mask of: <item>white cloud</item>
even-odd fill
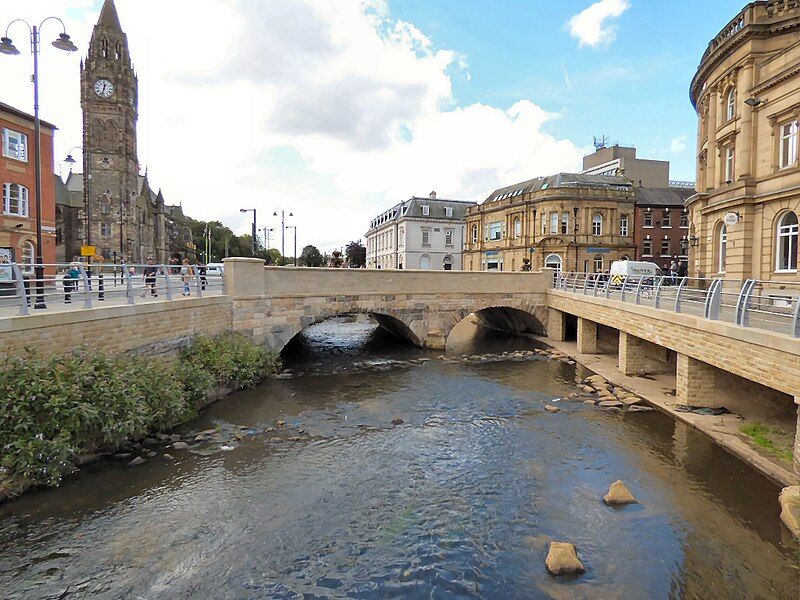
[[[249,231],[248,215],[239,214],[239,207],[257,207],[260,225],[276,226],[271,211],[280,206],[295,211],[299,248],[311,242],[326,250],[362,236],[372,216],[392,203],[434,190],[442,197],[483,200],[494,187],[534,176],[580,167],[582,148],[543,132],[543,126],[558,115],[546,112],[529,99],[520,99],[508,109],[478,103],[459,107],[452,96],[452,77],[466,75],[466,58],[454,50],[442,49],[413,24],[392,18],[387,1],[330,0],[195,0],[189,12],[185,3],[159,0],[115,0],[139,78],[139,161],[148,167],[152,185],[163,188],[167,202],[182,203],[185,211],[196,218],[219,219],[241,232]],[[77,56],[66,56],[47,46],[42,55],[42,116],[58,124],[56,157],[81,141]],[[39,18],[48,14],[64,15],[68,30],[84,55],[101,2],[94,0],[43,0],[33,8],[29,0],[3,0],[3,15]],[[0,58],[0,81],[20,83],[2,86],[0,100],[28,110],[32,101],[27,80],[30,56]],[[12,37],[25,40],[21,30]],[[45,39],[58,33],[54,27]]]
[[[680,153],[686,150],[688,137],[687,135],[681,135],[681,136],[674,138],[670,141],[670,152],[675,153]]]
[[[616,39],[617,27],[606,23],[606,21],[620,17],[631,5],[630,0],[599,0],[579,13],[571,17],[568,23],[570,35],[579,41],[579,46],[599,47],[608,45]]]

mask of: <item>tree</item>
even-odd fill
[[[319,250],[314,245],[308,245],[303,248],[299,258],[298,264],[309,267],[319,267],[323,266],[323,258]]]
[[[346,247],[346,257],[349,268],[365,268],[366,264],[366,248],[359,239],[358,241],[351,241]]]
[[[343,263],[342,254],[340,250],[333,250],[330,261],[329,266],[333,268],[341,268]]]

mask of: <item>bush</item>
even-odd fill
[[[177,363],[172,365],[150,358],[131,356],[111,357],[101,352],[78,351],[45,359],[30,352],[24,357],[6,359],[0,374],[0,496],[4,487],[18,490],[30,485],[58,485],[63,475],[73,471],[75,455],[116,448],[131,438],[139,438],[148,433],[171,428],[194,417],[214,389],[220,386],[231,388],[252,386],[280,368],[277,356],[255,345],[242,335],[225,334],[212,338],[198,338],[183,351]]]

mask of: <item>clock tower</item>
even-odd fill
[[[86,197],[86,211],[90,218],[91,244],[108,260],[113,252],[131,261],[140,259],[135,231],[138,221],[136,197],[140,194],[139,186],[136,129],[138,115],[137,79],[132,65],[126,34],[122,31],[114,0],[105,0],[92,34],[87,57],[81,65],[81,105],[83,117],[84,189],[90,192]]]

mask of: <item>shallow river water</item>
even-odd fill
[[[37,491],[0,507],[0,598],[25,598],[790,598],[798,598],[798,548],[778,523],[777,487],[695,432],[659,413],[610,413],[566,398],[575,390],[576,367],[541,357],[527,361],[493,360],[476,364],[441,360],[437,354],[399,345],[364,322],[330,321],[311,328],[286,354],[293,377],[269,382],[215,404],[196,421],[177,430],[186,434],[217,427],[220,434],[185,451],[153,446],[160,455],[135,468],[110,460],[87,467],[56,490]],[[574,542],[588,572],[579,579],[554,579],[545,572],[544,561],[549,539]],[[488,336],[474,341],[465,352],[492,353],[535,346],[532,340]],[[600,499],[616,479],[623,479],[641,503],[617,510],[605,506]],[[559,414],[544,412],[543,403],[561,397]],[[163,459],[166,450],[177,460]]]

